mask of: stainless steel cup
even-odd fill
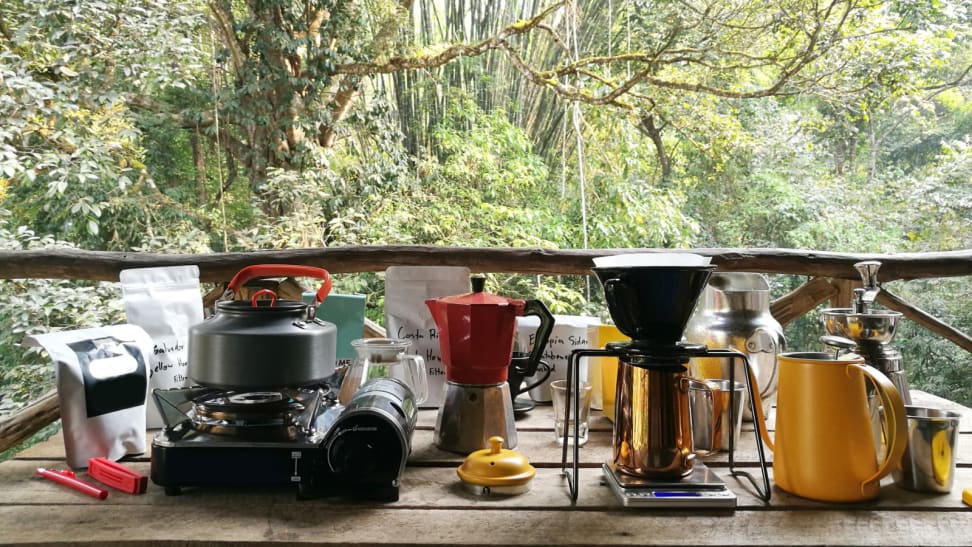
[[[693,452],[703,455],[719,450],[728,451],[731,430],[737,443],[740,435],[745,396],[745,383],[735,382],[730,391],[730,380],[707,379],[692,382],[689,388],[689,415],[692,426],[693,444]],[[701,384],[705,384],[710,389],[706,389]]]
[[[945,410],[913,406],[906,406],[908,426],[908,445],[901,462],[901,470],[893,472],[894,481],[899,487],[920,492],[947,493],[951,490],[954,478],[956,463],[956,444],[959,430],[960,414]]]

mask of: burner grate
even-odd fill
[[[298,433],[298,419],[305,410],[304,404],[284,392],[266,391],[255,392],[220,392],[205,395],[194,402],[190,416],[193,429],[210,434],[233,437],[248,440],[275,441],[296,440]]]

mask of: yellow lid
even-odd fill
[[[529,463],[525,457],[516,451],[502,448],[504,437],[494,436],[489,439],[490,447],[472,452],[457,469],[457,473],[461,480],[471,484],[485,486],[513,486],[526,484],[532,480],[536,473],[535,468]]]
[[[962,497],[963,502],[968,505],[972,506],[972,488],[968,488],[963,490]]]

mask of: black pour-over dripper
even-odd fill
[[[632,345],[643,349],[658,350],[671,350],[677,346],[690,316],[715,266],[629,266],[596,267],[592,269],[602,283],[609,312],[619,330],[632,339]]]

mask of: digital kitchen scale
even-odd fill
[[[624,507],[659,508],[711,508],[732,509],[736,507],[737,497],[716,474],[701,462],[696,461],[690,475],[678,481],[664,480],[655,480],[636,477],[616,471],[613,464],[606,463],[602,466],[604,477],[601,482],[609,486]]]

